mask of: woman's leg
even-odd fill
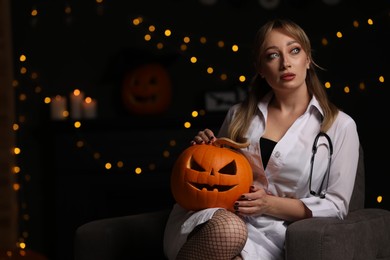
[[[216,211],[211,219],[205,223],[197,227],[189,236],[186,243],[183,246],[179,252],[177,258],[179,260],[189,259],[194,260],[198,259],[203,260],[209,259],[218,260],[223,260],[240,259],[240,254],[247,240],[247,227],[243,220],[235,214],[229,211],[221,209]]]

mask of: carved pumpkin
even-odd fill
[[[134,114],[159,114],[164,112],[169,106],[171,102],[171,80],[167,70],[161,63],[151,63],[141,65],[128,72],[124,77],[122,85],[122,99],[125,109]]]
[[[226,147],[203,144],[199,144],[188,147],[180,154],[173,167],[171,178],[171,191],[176,202],[184,208],[195,211],[207,208],[220,207],[233,211],[234,202],[238,200],[241,195],[248,192],[252,183],[253,179],[251,166],[243,154]]]

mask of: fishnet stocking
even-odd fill
[[[241,259],[240,254],[247,240],[247,228],[242,219],[233,213],[222,209],[216,211],[213,217],[208,221],[191,232],[186,242],[178,253],[177,260],[198,260],[222,260]]]

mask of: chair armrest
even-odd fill
[[[390,211],[383,209],[371,208],[351,211],[345,220],[340,220],[333,218],[312,218],[299,221],[293,223],[288,226],[286,234],[286,260],[306,260],[319,259],[323,260],[368,259],[390,259]]]
[[[138,214],[134,215],[118,217],[97,220],[84,224],[77,229],[75,235],[74,246],[75,260],[112,260],[135,259],[165,259],[163,252],[163,238],[165,226],[170,210],[167,209],[158,211]]]

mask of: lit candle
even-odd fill
[[[83,103],[83,117],[87,119],[93,119],[97,117],[97,102],[96,100],[91,98],[92,97],[86,97]]]
[[[82,116],[82,105],[84,98],[84,93],[78,89],[76,89],[71,93],[70,98],[70,115],[72,119],[80,119]]]
[[[66,97],[65,97],[58,95],[52,99],[50,104],[51,114],[51,119],[56,120],[64,120],[66,116],[67,111],[66,110]]]

